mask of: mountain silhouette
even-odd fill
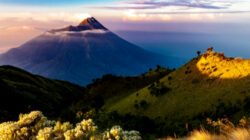
[[[92,79],[98,78],[105,74],[128,75],[136,75],[148,71],[148,69],[155,66],[163,61],[162,57],[158,55],[145,50],[121,38],[106,28],[94,18],[92,17],[84,20],[77,26],[70,26],[63,28],[50,30],[36,37],[17,48],[12,49],[0,56],[0,65],[11,65],[19,67],[32,73],[50,78],[69,81],[81,85],[85,85],[91,82]]]

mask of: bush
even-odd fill
[[[60,140],[76,140],[91,139],[95,140],[99,139],[110,140],[124,140],[140,140],[141,138],[139,131],[124,131],[120,126],[116,126],[112,127],[110,131],[105,131],[104,133],[97,131],[97,127],[91,119],[81,121],[80,123],[76,124],[75,128],[68,122],[62,123],[48,120],[40,111],[34,111],[29,114],[20,114],[19,121],[15,122],[7,122],[0,124],[0,140],[23,140],[28,139],[47,140],[51,140],[55,139]]]
[[[136,103],[135,102],[134,107],[137,109],[139,109],[139,105]]]
[[[170,75],[168,78],[169,81],[173,79],[172,78]]]
[[[140,102],[140,106],[144,109],[146,109],[148,107],[148,103],[144,100],[143,100]]]
[[[163,95],[171,90],[171,89],[166,86],[162,83],[158,82],[155,83],[154,83],[148,88],[149,90],[151,95],[159,96]]]
[[[236,57],[235,60],[236,62],[240,62],[244,60],[243,59],[242,57]]]

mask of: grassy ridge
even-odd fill
[[[102,78],[98,79],[94,79],[92,84],[89,84],[86,88],[85,92],[89,95],[88,98],[83,99],[78,102],[75,102],[67,109],[75,113],[80,112],[84,113],[88,111],[93,109],[97,109],[97,110],[101,108],[110,106],[128,96],[134,92],[160,79],[171,72],[173,71],[168,69],[158,67],[158,68],[154,70],[150,70],[150,71],[141,75],[137,76],[126,77],[122,76],[117,76],[109,74],[103,76]],[[66,118],[69,119],[75,119],[73,118]]]
[[[171,72],[173,71],[165,68],[158,67],[158,68],[154,70],[150,70],[150,71],[141,75],[137,76],[126,77],[122,76],[116,76],[108,74],[109,75],[105,75],[100,79],[95,79],[93,83],[89,85],[88,85],[86,89],[89,94],[95,97],[100,97],[105,101],[104,106],[106,107],[111,105],[128,96],[134,92],[160,79]]]
[[[238,121],[242,116],[250,114],[250,60],[234,59],[225,57],[224,54],[212,52],[207,52],[202,55],[192,60],[177,70],[171,73],[155,83],[140,90],[135,92],[129,96],[109,107],[104,109],[110,112],[115,111],[122,115],[129,114],[146,116],[152,119],[156,119],[161,120],[168,124],[177,125],[180,124],[172,124],[174,121],[195,123],[194,120],[200,121],[208,117],[217,119],[225,115]],[[179,125],[185,129],[185,123]]]

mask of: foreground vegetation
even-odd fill
[[[142,138],[139,132],[134,130],[130,131],[125,131],[119,126],[114,126],[110,129],[106,129],[106,131],[100,130],[91,119],[84,119],[79,123],[74,126],[68,122],[64,122],[49,120],[39,111],[34,111],[28,114],[19,114],[19,120],[15,122],[5,122],[0,125],[0,140],[28,140],[26,139],[35,140],[141,140]],[[243,117],[236,126],[226,118],[220,119],[217,121],[212,121],[211,119],[207,119],[207,123],[210,125],[210,129],[206,130],[202,127],[200,131],[196,130],[190,133],[190,137],[182,137],[178,139],[176,135],[175,138],[169,137],[163,139],[171,140],[175,139],[186,140],[250,140],[250,118]],[[145,137],[144,139],[157,139],[155,138]],[[185,126],[188,132],[188,125]]]
[[[170,140],[175,140],[173,139],[180,140],[249,140],[250,138],[250,118],[243,117],[239,122],[239,123],[235,125],[226,118],[220,119],[217,121],[212,121],[211,119],[207,119],[207,123],[213,128],[209,130],[211,131],[209,132],[210,131],[203,129],[205,128],[201,128],[201,130],[196,130],[190,133],[190,136],[185,138],[173,138],[169,137],[165,139]]]
[[[114,126],[110,129],[103,132],[99,131],[98,128],[91,119],[83,120],[79,123],[77,123],[75,127],[68,122],[61,123],[60,121],[55,121],[49,120],[39,111],[34,111],[28,114],[19,114],[19,121],[15,122],[5,122],[0,125],[0,140],[29,140],[27,139],[36,140],[101,140],[99,139],[108,140],[141,140],[141,137],[139,131],[127,131],[123,130],[120,126]]]

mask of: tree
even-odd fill
[[[158,70],[159,69],[162,67],[159,65],[156,66]]]
[[[197,51],[197,55],[200,56],[201,52],[202,51]]]

